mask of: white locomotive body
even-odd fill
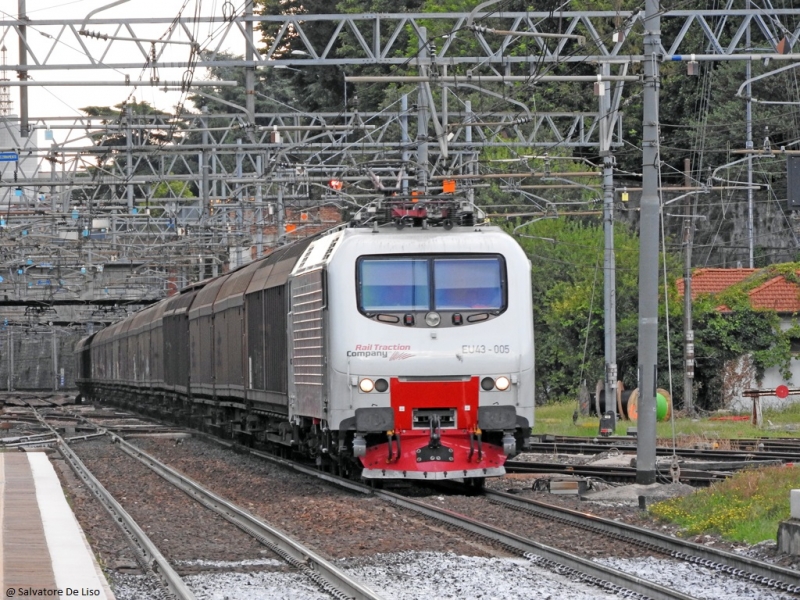
[[[533,413],[534,355],[529,261],[517,243],[496,226],[466,229],[346,229],[312,242],[290,276],[293,353],[290,370],[290,414],[324,419],[333,431],[354,430],[353,449],[364,465],[364,478],[412,478],[479,477],[502,474],[503,456],[516,451],[517,439],[530,430]],[[308,380],[310,361],[303,361],[304,340],[319,337],[326,361],[321,363],[323,386]],[[303,311],[312,280],[325,282],[325,298],[320,323],[306,319],[311,313]]]

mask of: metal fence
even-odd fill
[[[75,330],[58,328],[40,329],[7,326],[0,331],[0,389],[9,391],[18,390],[64,390],[75,389],[75,381],[76,371],[73,350],[76,343],[84,334]]]

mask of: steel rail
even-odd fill
[[[511,473],[558,473],[562,474],[628,480],[634,480],[636,476],[636,469],[632,467],[585,465],[565,465],[556,463],[507,461],[505,464],[506,472]],[[733,472],[725,472],[690,470],[681,468],[680,480],[708,484],[714,481],[719,481],[731,476]],[[657,468],[657,475],[671,479],[671,475],[668,469]]]
[[[215,512],[240,529],[259,540],[313,580],[325,590],[338,598],[353,598],[359,600],[380,600],[383,598],[368,587],[354,579],[328,561],[289,537],[282,532],[200,485],[188,477],[162,463],[152,456],[114,434],[109,434],[113,442],[119,445],[121,450],[136,459],[195,500]]]
[[[375,490],[375,495],[389,502],[499,543],[504,546],[523,553],[525,557],[530,559],[531,555],[547,562],[563,565],[580,575],[596,582],[608,582],[614,587],[627,589],[653,600],[687,600],[693,597],[646,580],[591,561],[570,553],[528,539],[445,509],[438,508],[390,492]]]
[[[25,443],[31,443],[38,440],[35,438],[52,438],[52,433],[48,432],[44,433],[26,435],[2,438],[0,438],[0,446],[9,447],[14,444]]]
[[[574,555],[536,542],[479,522],[462,515],[442,509],[389,492],[374,489],[366,485],[351,481],[255,450],[250,450],[251,454],[275,464],[324,480],[338,486],[366,494],[372,494],[384,500],[498,543],[515,553],[522,555],[535,563],[542,563],[547,568],[569,569],[577,577],[601,587],[611,587],[618,591],[625,589],[655,600],[688,600],[692,597]]]
[[[665,446],[656,447],[657,456],[677,456],[687,458],[722,460],[728,459],[751,460],[778,460],[789,461],[800,460],[800,447],[795,447],[797,451],[791,452],[787,451],[745,450],[723,450],[680,448],[673,449]],[[619,444],[613,445],[591,442],[535,442],[530,444],[526,452],[551,454],[556,452],[566,454],[599,453],[615,448],[621,452],[629,451],[635,454],[636,444]]]
[[[676,558],[713,567],[712,563],[725,572],[735,576],[745,577],[752,581],[795,594],[800,594],[800,574],[796,571],[754,559],[739,556],[732,553],[664,535],[658,532],[574,510],[493,490],[484,490],[484,496],[494,502],[501,503],[517,509],[542,515],[561,522],[602,533],[620,539],[631,540],[659,551],[667,553]]]
[[[765,447],[773,446],[780,447],[787,446],[796,448],[800,447],[800,439],[796,438],[732,438],[728,440],[732,445],[736,445],[738,447],[747,446],[751,447],[761,445]]]
[[[59,450],[76,474],[87,486],[111,516],[129,540],[131,546],[145,570],[153,573],[163,584],[169,593],[179,600],[196,600],[196,597],[146,534],[133,519],[96,478],[53,427],[52,428],[34,407],[29,405],[40,422],[56,436]]]
[[[601,445],[636,444],[637,436],[613,436],[607,437],[597,436],[573,436],[546,434],[538,434],[530,437],[537,443],[592,443]],[[756,438],[722,438],[716,439],[708,438],[707,442],[730,442],[732,449],[757,450],[759,445],[769,446],[773,445],[780,446],[789,446],[800,448],[800,438],[796,437],[772,438],[764,437]],[[661,446],[668,447],[671,451],[671,446]]]
[[[47,447],[58,443],[58,439],[51,435],[43,439],[22,441],[3,443],[0,446],[4,448],[40,447]],[[76,441],[83,441],[98,437],[105,435],[104,432],[71,437],[64,439],[68,444]]]

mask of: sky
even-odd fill
[[[51,52],[49,63],[86,64],[88,58],[75,37],[58,25],[36,26],[36,20],[84,19],[92,10],[111,6],[92,18],[133,18],[154,17],[175,18],[184,5],[184,15],[221,15],[226,0],[97,0],[25,0],[27,16],[33,21],[26,38],[40,60]],[[147,102],[169,112],[181,101],[181,94],[177,91],[164,92],[149,85],[134,90],[130,87],[71,86],[29,87],[29,117],[71,117],[84,115],[79,109],[87,105],[113,106],[127,100],[133,91],[132,99]],[[133,82],[142,77],[149,82],[150,70],[144,70],[145,59],[133,41],[106,41],[82,36],[83,42],[97,58],[104,58],[104,62],[125,62],[142,63],[140,68],[124,70],[93,70],[83,69],[32,71],[31,76],[38,81],[52,81],[123,80],[127,73]],[[17,36],[10,27],[0,27],[1,43],[7,47],[7,64],[17,64],[19,59]],[[221,25],[202,24],[194,34],[203,47],[218,47]],[[163,60],[185,62],[191,53],[187,44],[170,44],[164,50]],[[135,25],[136,36],[158,39],[167,31],[168,23],[156,25]],[[18,0],[0,0],[0,20],[17,18]],[[160,80],[180,81],[183,71],[175,69],[159,71]],[[19,113],[19,87],[10,87],[14,115]],[[116,32],[111,25],[89,25],[88,29],[111,35]],[[244,48],[234,48],[230,42],[222,41],[222,49],[243,56]],[[244,0],[231,0],[234,9],[241,15]],[[194,76],[195,80],[205,78],[205,70],[199,69]],[[16,72],[8,71],[7,78],[12,81],[17,79]],[[116,33],[120,37],[130,37],[130,32],[122,30]],[[237,34],[232,39],[241,44],[241,36]],[[145,42],[144,47],[149,49],[150,44]]]

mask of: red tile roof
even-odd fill
[[[691,284],[692,299],[694,299],[700,294],[712,294],[721,292],[729,287],[742,281],[756,272],[756,269],[747,268],[735,269],[705,268],[703,269],[698,269],[693,272]],[[684,293],[684,279],[680,278],[677,282],[678,292],[682,297]]]
[[[800,286],[786,280],[783,276],[778,275],[750,291],[749,295],[751,306],[756,309],[770,309],[780,313],[800,313]],[[759,270],[756,269],[697,269],[692,275],[692,299],[696,298],[698,294],[711,294],[720,292],[729,287],[744,280]],[[682,278],[677,281],[678,292],[682,297],[684,290],[684,282]],[[720,306],[717,310],[728,311],[728,307]]]
[[[754,289],[749,293],[751,304],[754,308],[759,308],[772,309],[781,313],[793,313],[800,312],[800,289],[797,284],[788,281],[782,276],[777,276],[758,287]]]

